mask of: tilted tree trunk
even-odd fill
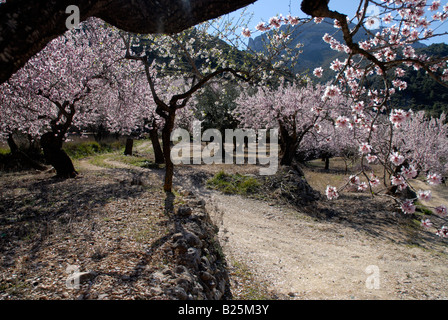
[[[171,134],[174,128],[174,125],[176,112],[175,108],[169,112],[167,117],[165,117],[165,122],[164,126],[162,130],[162,139],[163,153],[165,160],[165,172],[164,191],[168,193],[172,192],[173,181],[174,169],[174,165],[171,159]]]
[[[51,165],[55,168],[57,176],[63,178],[72,178],[76,177],[78,173],[75,169],[73,164],[70,158],[67,154],[62,148],[62,142],[60,138],[53,130],[42,135],[41,140],[41,144],[44,154],[46,162]]]
[[[155,159],[155,163],[158,164],[162,164],[165,162],[165,158],[159,141],[158,130],[157,128],[154,128],[149,131],[151,142],[152,142]]]
[[[67,153],[62,148],[65,136],[72,123],[75,113],[75,109],[74,105],[67,102],[61,103],[56,103],[59,109],[58,117],[50,122],[52,130],[42,135],[40,143],[43,151],[46,162],[54,167],[58,177],[65,178],[74,178],[79,174],[75,169],[73,163]],[[65,122],[61,122],[62,117],[65,117]],[[66,108],[70,110],[68,112]]]
[[[73,12],[66,13],[67,7],[73,5],[78,6],[80,13],[80,22],[90,17],[97,17],[125,31],[144,34],[153,33],[176,33],[202,22],[236,10],[255,2],[255,0],[191,0],[187,1],[179,0],[96,0],[41,0],[37,1],[27,0],[9,0],[0,5],[0,84],[8,80],[11,75],[17,71],[34,55],[44,48],[48,42],[67,31],[66,22]]]

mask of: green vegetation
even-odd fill
[[[417,201],[415,202],[416,208],[416,215],[419,215],[423,216],[425,215],[429,216],[433,215],[433,211],[419,201]]]
[[[97,154],[90,158],[89,162],[94,165],[106,168],[117,168],[117,163],[122,165],[126,165],[140,167],[149,167],[149,162],[146,158],[137,156],[126,156],[121,153],[106,153],[102,154]]]
[[[448,89],[437,82],[428,75],[425,70],[421,69],[417,71],[412,68],[407,68],[407,72],[403,80],[407,82],[408,86],[406,90],[397,92],[397,94],[392,98],[393,102],[407,109],[410,108],[415,111],[425,110],[428,115],[438,117],[443,112],[448,113]],[[442,57],[448,55],[448,45],[444,44],[434,44],[430,46],[416,50],[417,54],[425,54],[431,57]]]
[[[209,179],[206,183],[207,187],[221,191],[228,194],[248,194],[256,192],[261,185],[259,181],[253,177],[245,176],[238,174],[228,174],[223,171],[219,171],[213,178]]]
[[[0,155],[6,155],[10,153],[10,149],[7,147],[0,147]]]
[[[118,141],[110,143],[100,143],[93,141],[86,141],[84,142],[69,142],[64,145],[64,149],[67,153],[72,159],[79,159],[101,153],[109,153],[114,151],[121,150],[123,147],[122,142]]]

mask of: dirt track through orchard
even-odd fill
[[[448,269],[446,255],[439,256],[416,247],[412,247],[392,243],[388,240],[370,239],[368,235],[340,224],[311,221],[307,216],[284,208],[271,206],[265,202],[215,193],[211,193],[209,200],[210,210],[214,213],[213,217],[220,228],[220,239],[225,253],[232,259],[245,262],[262,280],[269,284],[269,290],[300,299],[447,299]],[[378,277],[375,283],[376,273]]]
[[[267,286],[267,290],[281,297],[289,297],[293,299],[448,299],[448,251],[446,245],[430,250],[392,240],[388,237],[378,237],[349,225],[328,220],[317,220],[290,207],[271,204],[265,201],[257,200],[235,195],[227,195],[204,188],[204,183],[198,183],[191,177],[198,177],[196,171],[178,175],[174,182],[206,201],[208,210],[219,229],[219,240],[229,263],[237,262],[246,265],[259,281]]]
[[[237,261],[246,265],[267,288],[272,293],[296,299],[448,299],[448,271],[447,246],[434,250],[428,250],[418,247],[392,241],[388,238],[377,237],[344,224],[330,221],[318,221],[294,209],[236,195],[227,195],[198,186],[195,187],[182,181],[185,189],[192,190],[207,202],[207,207],[214,221],[219,227],[219,240],[230,263]]]

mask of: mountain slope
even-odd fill
[[[343,44],[342,34],[339,30],[335,29],[331,20],[326,19],[320,24],[311,23],[301,27],[293,33],[290,47],[293,48],[299,43],[303,43],[302,52],[294,71],[297,73],[310,73],[317,67],[328,68],[331,62],[337,58],[342,61],[348,58],[346,54],[332,50],[328,44],[323,41],[322,37],[327,33],[331,35]],[[409,68],[404,80],[408,81],[408,89],[397,93],[393,100],[401,107],[416,110],[425,110],[430,114],[436,116],[443,112],[448,112],[448,89],[437,83],[422,71],[415,71]],[[422,43],[417,43],[413,45],[418,53],[441,57],[448,56],[448,45],[443,43],[427,46]],[[258,52],[263,52],[263,45],[267,38],[266,34],[249,40],[249,49]],[[320,81],[326,82],[332,79],[333,74],[326,71]],[[360,32],[355,37],[355,41],[362,41],[368,36]],[[284,26],[281,31],[286,31]]]

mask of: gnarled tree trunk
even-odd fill
[[[72,178],[76,177],[78,173],[76,171],[70,158],[67,154],[62,148],[62,140],[52,131],[46,133],[42,135],[41,140],[41,145],[44,153],[45,159],[48,164],[52,165],[55,169],[58,177],[65,178]]]
[[[66,101],[65,103],[54,102],[57,106],[59,110],[57,118],[53,119],[50,123],[52,130],[42,135],[40,143],[43,151],[46,162],[54,167],[58,177],[65,178],[75,178],[78,174],[70,158],[66,152],[62,148],[65,136],[72,123],[75,112],[75,106]],[[65,123],[60,121],[65,117]]]
[[[280,132],[280,144],[281,158],[280,163],[281,165],[290,166],[295,158],[296,152],[298,145],[298,138],[296,133],[290,134],[284,126],[280,124],[279,126]]]

